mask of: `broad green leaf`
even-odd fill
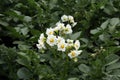
[[[21,29],[21,33],[24,35],[28,35],[27,34],[29,31],[30,30],[26,27],[25,27]]]
[[[77,78],[70,78],[67,80],[80,80]]]
[[[89,4],[90,0],[74,0],[76,1],[76,5],[79,7],[85,7]]]
[[[117,62],[120,58],[120,57],[114,54],[111,54],[105,58],[106,60],[106,65],[110,65]]]
[[[74,40],[75,40],[80,37],[81,32],[77,32],[75,33],[70,35],[70,38]]]
[[[12,9],[6,13],[9,15],[16,21],[20,20],[23,21],[24,16],[22,15],[20,11],[14,10]]]
[[[8,23],[0,20],[0,25],[6,26],[10,25]]]
[[[87,44],[89,42],[88,39],[84,38],[81,38],[79,39]]]
[[[29,79],[32,77],[32,73],[26,68],[22,67],[24,68],[20,68],[17,72],[18,77],[21,79],[26,79],[24,80]]]
[[[116,27],[120,22],[119,18],[112,18],[110,21],[109,30],[111,33],[115,30]]]
[[[18,33],[14,27],[8,26],[3,26],[8,30],[10,31],[8,32],[11,37],[16,38],[21,38],[19,39],[24,38],[25,38],[25,37]]]
[[[2,60],[0,60],[0,64],[4,64],[5,62]]]
[[[107,66],[106,70],[109,71],[111,70],[120,68],[120,62],[116,62],[118,63],[114,63],[108,66]]]
[[[101,29],[99,28],[95,29],[94,29],[89,32],[92,34],[98,34],[96,33],[100,32]]]
[[[115,26],[118,24],[119,24],[120,21],[119,18],[112,18],[110,21],[110,25]]]
[[[113,70],[110,75],[112,75],[119,76],[120,78],[120,69],[115,69],[117,70]]]
[[[0,14],[0,16],[4,16],[4,14]]]
[[[31,66],[30,65],[30,61],[26,58],[25,57],[23,58],[15,60],[18,61],[16,62],[27,67]]]
[[[78,66],[79,70],[85,73],[87,73],[91,70],[90,69],[87,65],[83,64],[82,64]]]
[[[101,34],[100,36],[99,34],[99,38],[101,41],[105,41],[109,40],[110,36],[109,34]]]
[[[25,58],[30,61],[29,55],[28,57],[26,54],[27,53],[19,52],[18,52],[18,55],[23,58]]]
[[[24,19],[23,20],[27,22],[29,22],[33,19],[32,18],[28,16],[24,16]]]
[[[31,46],[29,46],[25,44],[19,44],[18,47],[20,50],[26,50],[30,49]]]
[[[106,28],[107,28],[109,21],[109,19],[105,21],[105,23],[104,21],[100,27],[104,30]]]
[[[108,14],[108,15],[112,15],[114,13],[118,11],[113,5],[112,3],[111,5],[112,1],[110,4],[110,2],[105,6],[104,11],[104,12]]]

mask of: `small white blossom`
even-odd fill
[[[80,44],[79,40],[76,40],[74,44],[75,49],[78,50],[80,48]]]
[[[61,43],[58,43],[57,47],[58,45],[58,51],[62,51],[65,52],[67,44],[63,41],[59,42]]]
[[[47,28],[46,33],[48,35],[53,35],[54,33],[54,29],[50,28]]]
[[[67,34],[71,34],[72,33],[72,29],[70,25],[68,23],[64,29],[64,33]]]
[[[68,21],[68,16],[67,15],[63,15],[61,18],[62,22],[64,22]]]
[[[42,49],[42,46],[40,44],[36,44],[36,45],[38,49]]]
[[[45,44],[44,43],[46,38],[45,37],[43,33],[42,33],[39,38],[38,42],[39,43],[35,45],[39,48],[37,49],[46,49]]]
[[[40,49],[46,49],[45,44],[44,43],[39,41],[39,44],[36,44],[37,48]]]
[[[73,43],[73,40],[69,39],[67,39],[67,43]]]
[[[67,45],[69,46],[73,46],[73,40],[67,39]]]
[[[45,41],[45,37],[43,33],[40,35],[39,41],[40,39],[43,43]]]
[[[56,30],[56,32],[60,30],[60,27],[56,26],[54,29],[55,32]]]
[[[57,43],[64,42],[65,42],[65,39],[59,36],[58,35],[57,42]]]
[[[73,27],[77,25],[77,22],[75,22],[71,24]]]
[[[48,35],[47,40],[46,42],[51,46],[57,45],[56,44],[57,41],[56,36],[52,35]]]
[[[77,62],[78,60],[78,58],[74,58],[74,62]]]
[[[58,26],[56,26],[59,30],[63,30],[65,28],[64,23],[57,22],[59,23],[55,24]]]
[[[82,50],[76,51],[78,50],[74,50],[72,51],[67,55],[71,58],[75,58],[79,55],[81,54]]]
[[[70,23],[74,23],[74,19],[72,15],[71,17],[69,14],[68,18],[70,22]]]

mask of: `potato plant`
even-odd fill
[[[120,80],[120,0],[0,0],[0,80]]]

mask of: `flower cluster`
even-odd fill
[[[41,34],[38,40],[38,44],[37,45],[38,49],[47,49],[46,45],[49,45],[50,47],[57,46],[57,50],[62,52],[66,52],[68,56],[72,59],[75,59],[82,51],[83,50],[79,50],[80,46],[80,44],[79,40],[74,40],[76,41],[69,39],[65,39],[65,35],[72,34],[73,30],[72,32],[72,27],[74,27],[77,23],[76,21],[75,23],[73,16],[70,16],[64,15],[60,18],[62,19],[58,22],[56,24],[54,28],[47,28],[45,35],[44,33]]]

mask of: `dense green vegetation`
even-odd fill
[[[120,80],[120,0],[0,0],[0,80]],[[49,49],[44,51],[37,48],[36,45],[38,43],[38,39],[41,33],[45,33],[46,29],[54,26],[60,19],[63,14],[68,15],[72,15],[77,23],[77,25],[71,29],[73,29],[73,34],[71,34],[72,39],[76,40],[77,38],[80,42],[80,48],[83,52],[78,57],[77,63],[70,59],[66,61],[58,56],[57,58],[53,56],[53,53],[58,54],[58,53],[53,52]]]

